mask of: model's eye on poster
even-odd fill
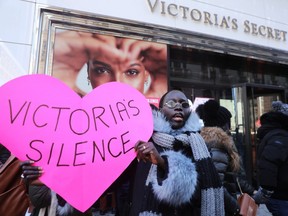
[[[52,75],[61,80],[78,93],[83,96],[93,89],[102,84],[113,81],[122,82],[130,85],[145,95],[150,103],[157,105],[161,96],[167,91],[167,46],[163,44],[126,38],[75,31],[56,31],[53,59]]]

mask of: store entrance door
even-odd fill
[[[233,135],[234,136],[236,145],[242,158],[245,170],[246,170],[247,178],[251,183],[256,184],[256,149],[257,143],[256,134],[257,130],[260,125],[259,119],[262,114],[272,109],[271,108],[272,101],[279,100],[285,102],[285,89],[280,87],[271,86],[263,85],[241,84],[241,85],[232,87],[232,96],[234,104],[235,116],[235,129]]]

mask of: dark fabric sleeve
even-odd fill
[[[286,143],[284,142],[288,140],[286,140],[279,136],[274,136],[267,140],[266,144],[263,149],[262,153],[258,162],[258,172],[259,182],[261,186],[267,189],[272,189],[277,186],[277,183],[278,169],[282,163],[286,160],[287,156],[288,148]]]
[[[225,211],[226,215],[233,215],[238,212],[240,207],[239,206],[237,200],[231,195],[230,195],[228,191],[224,188],[224,201]]]
[[[244,178],[240,176],[238,176],[238,180],[243,193],[246,193],[250,195],[250,196],[253,195],[255,189],[254,188],[246,179],[247,178]]]
[[[43,185],[39,186],[40,185],[29,185],[29,197],[31,201],[31,202],[36,209],[41,208],[49,206],[51,202],[51,191],[47,186]]]

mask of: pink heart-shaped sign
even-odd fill
[[[21,160],[35,160],[35,165],[43,167],[44,173],[40,179],[46,185],[60,195],[73,206],[84,213],[127,167],[136,156],[133,147],[138,140],[147,141],[152,134],[153,124],[151,109],[145,97],[135,89],[123,83],[112,82],[100,86],[82,98],[57,79],[44,75],[28,75],[13,80],[0,87],[0,108],[1,112],[0,119],[0,142],[5,146],[17,157]]]

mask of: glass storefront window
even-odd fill
[[[288,88],[288,66],[275,63],[236,56],[193,49],[185,49],[177,47],[170,47],[170,76],[172,81],[175,79],[179,80],[184,79],[185,82],[208,84],[209,85],[217,83],[217,85],[230,86],[236,84],[243,83],[260,84],[280,86]]]

